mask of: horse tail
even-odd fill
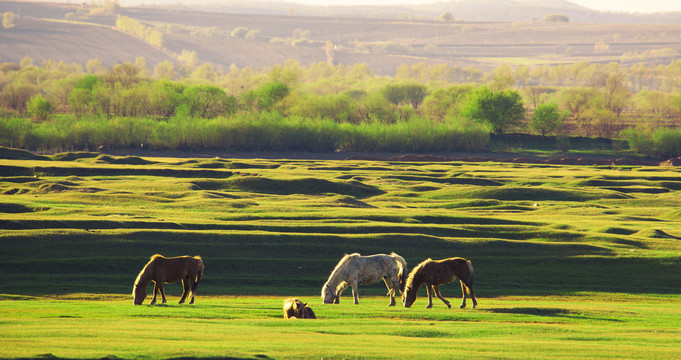
[[[406,284],[407,270],[407,264],[404,258],[397,254],[393,252],[389,255],[394,258],[398,266],[399,271],[398,272],[399,288],[400,292],[403,292]]]
[[[193,257],[197,260],[198,264],[198,269],[194,285],[192,290],[195,291],[195,290],[198,286],[201,280],[204,270],[204,264],[200,256]]]
[[[468,277],[466,287],[467,287],[467,291],[470,295],[470,287],[472,287],[474,280],[474,270],[471,262],[467,260],[466,260],[468,268]]]

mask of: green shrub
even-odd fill
[[[650,127],[638,126],[635,128],[628,128],[620,132],[620,136],[627,140],[629,146],[634,152],[645,155],[669,158],[681,156],[681,129],[660,128],[654,129]]]
[[[43,121],[46,120],[53,110],[54,106],[41,95],[39,94],[34,96],[28,101],[26,106],[29,114],[35,118]]]

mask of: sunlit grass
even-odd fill
[[[37,298],[29,300],[3,299],[0,304],[4,325],[0,330],[6,345],[0,353],[1,357],[32,357],[48,353],[58,357],[95,358],[111,355],[123,358],[218,357],[321,358],[461,358],[473,356],[483,358],[590,358],[603,356],[619,358],[666,358],[681,350],[677,340],[681,333],[681,311],[676,297],[629,296],[622,294],[590,293],[564,297],[515,297],[481,298],[479,309],[449,310],[440,302],[432,309],[424,309],[425,300],[418,298],[414,308],[387,307],[384,298],[364,297],[359,306],[343,300],[340,305],[321,305],[318,298],[303,298],[317,312],[318,320],[283,320],[281,307],[284,297],[200,297],[195,305],[133,306],[130,299],[117,296],[54,298]]]
[[[675,168],[634,166],[577,166],[501,163],[345,161],[241,159],[192,159],[108,157],[72,153],[59,155],[60,160],[0,160],[0,270],[5,278],[0,287],[0,316],[1,358],[32,357],[46,354],[71,358],[99,358],[109,355],[125,358],[229,357],[324,358],[672,358],[679,352],[681,260],[681,212],[678,206],[681,176]],[[343,253],[384,253],[394,251],[402,255],[412,267],[423,259],[461,256],[472,260],[480,309],[449,310],[435,300],[435,309],[425,310],[425,289],[411,309],[388,307],[384,284],[360,287],[360,306],[353,306],[349,289],[338,306],[322,306],[319,289]],[[195,306],[177,306],[181,285],[167,285],[167,306],[133,306],[130,293],[137,273],[153,253],[202,255],[206,268]],[[281,306],[288,295],[307,300],[321,319],[317,321],[283,321]],[[456,300],[461,294],[457,284],[443,286],[443,296]]]

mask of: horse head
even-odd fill
[[[146,297],[147,296],[146,289],[146,285],[143,285],[137,282],[136,282],[133,289],[134,303],[134,305],[141,305]]]
[[[338,297],[332,287],[327,283],[323,286],[321,296],[324,304],[327,304],[338,303]]]
[[[404,291],[402,294],[402,300],[404,307],[409,308],[414,302],[416,298],[417,292],[414,288],[410,286],[406,286]]]

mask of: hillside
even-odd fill
[[[482,70],[503,64],[560,64],[584,61],[608,63],[633,60],[651,64],[668,63],[678,58],[681,38],[677,24],[606,24],[550,23],[532,22],[536,17],[523,22],[485,22],[457,21],[443,22],[424,17],[397,20],[384,18],[311,16],[288,14],[239,13],[244,7],[221,8],[229,13],[206,7],[204,12],[187,8],[177,9],[154,7],[120,8],[114,14],[104,15],[90,10],[89,14],[77,5],[0,1],[0,12],[10,11],[21,13],[14,28],[0,30],[0,62],[18,62],[27,54],[37,62],[48,59],[85,64],[90,59],[97,57],[107,66],[124,61],[134,61],[136,57],[144,57],[151,68],[164,60],[172,60],[185,50],[195,51],[199,63],[207,62],[227,68],[233,64],[241,68],[248,66],[260,67],[276,65],[292,59],[304,65],[331,61],[349,66],[358,63],[366,63],[378,74],[393,75],[399,66],[420,63],[444,63],[465,67],[473,65]],[[114,28],[117,15],[125,15],[163,33],[163,51]],[[240,28],[251,33],[250,37],[233,37],[231,33]],[[85,13],[74,22],[63,21],[70,14]],[[333,49],[330,54],[325,47],[330,44]],[[638,56],[657,52],[656,56]],[[463,1],[458,9],[465,9]],[[557,10],[545,8],[542,12]]]
[[[455,19],[464,21],[501,22],[509,22],[541,20],[545,15],[558,13],[566,15],[575,23],[681,23],[681,12],[647,14],[616,12],[604,12],[590,9],[565,0],[458,0],[440,1],[434,0],[430,3],[419,5],[397,5],[385,6],[375,5],[353,6],[342,6],[306,5],[298,3],[294,0],[280,2],[261,0],[247,2],[235,0],[210,0],[198,2],[190,1],[164,0],[141,1],[129,0],[122,3],[131,5],[154,4],[158,6],[178,8],[182,7],[213,12],[224,12],[257,14],[371,18],[396,19],[396,18],[429,19],[440,17],[443,12],[450,12]]]

